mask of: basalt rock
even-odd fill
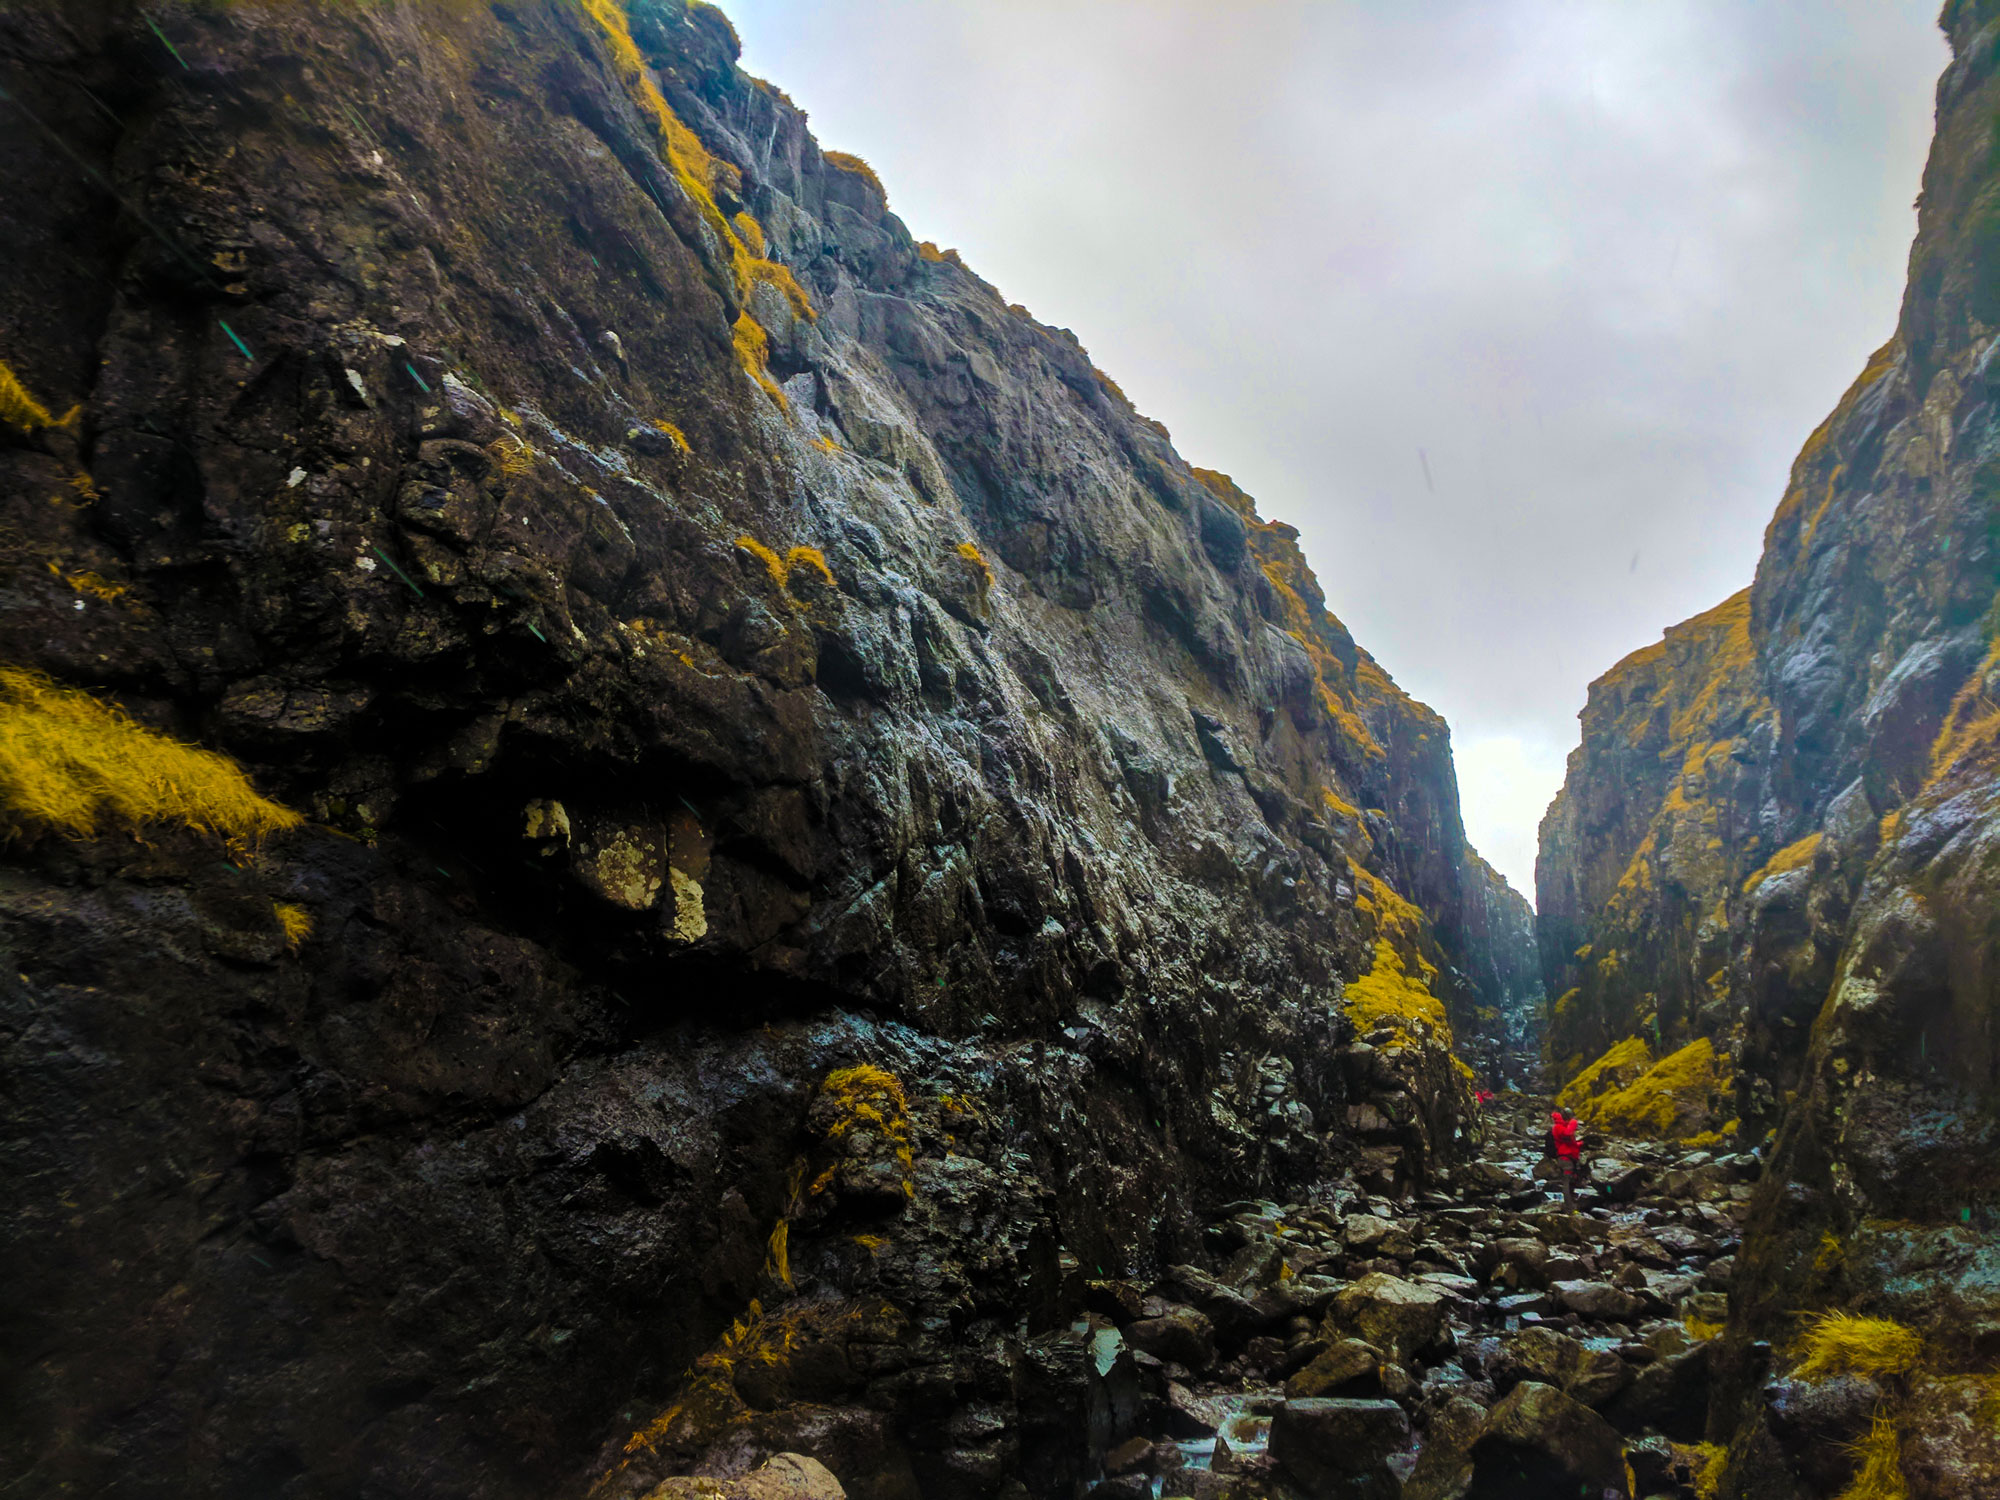
[[[2000,231],[1991,122],[2000,97],[1990,6],[1950,0],[1940,17],[1953,57],[1942,79],[1907,288],[1895,332],[1798,455],[1750,590],[1623,662],[1595,685],[1564,791],[1544,823],[1538,884],[1551,1059],[1565,1077],[1622,1048],[1645,1061],[1698,1043],[1713,1055],[1682,1072],[1701,1087],[1625,1089],[1626,1102],[1686,1129],[1711,1125],[1769,1153],[1757,1189],[1716,1182],[1706,1190],[1745,1221],[1741,1248],[1725,1268],[1730,1336],[1716,1359],[1707,1435],[1731,1440],[1721,1494],[1835,1493],[1842,1464],[1787,1458],[1813,1403],[1764,1393],[1802,1364],[1802,1318],[1842,1307],[1918,1333],[1930,1368],[1969,1382],[2000,1371],[1992,1206],[2000,1192],[1995,1048],[2000,966],[2000,601]],[[1956,1397],[1890,1388],[1864,1438],[1923,1495],[1974,1496],[1987,1486],[1986,1428],[1939,1415]],[[1638,1422],[1645,1385],[1669,1378],[1647,1369],[1616,1407],[1627,1427]],[[1692,1434],[1696,1393],[1689,1390],[1674,1420]]]
[[[1532,988],[1526,909],[1465,847],[1445,723],[1402,693],[1330,613],[1295,541],[1223,476],[1190,467],[1076,343],[904,229],[866,169],[822,152],[783,93],[744,74],[720,13],[682,0],[133,7],[30,0],[0,8],[12,132],[0,168],[0,661],[117,703],[153,732],[226,752],[305,825],[241,848],[172,822],[58,834],[9,806],[0,870],[7,1400],[0,1464],[20,1494],[638,1494],[688,1474],[733,1480],[787,1450],[821,1458],[853,1496],[1070,1494],[1137,1425],[1148,1366],[1087,1303],[1086,1282],[1151,1279],[1196,1253],[1197,1208],[1263,1191],[1292,1198],[1350,1164],[1383,1191],[1423,1185],[1475,1132],[1447,1036],[1518,1035]],[[1303,1308],[1284,1283],[1255,1292],[1246,1321],[1280,1327]],[[1373,979],[1364,1055],[1346,1011]],[[1386,1123],[1362,1143],[1346,1123],[1364,1102]]]

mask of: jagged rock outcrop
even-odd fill
[[[68,823],[9,784],[0,884],[7,1388],[0,1461],[19,1493],[508,1496],[640,1491],[677,1471],[740,1474],[781,1451],[822,1459],[853,1496],[1066,1494],[1134,1424],[1133,1363],[1077,1329],[1085,1282],[1186,1262],[1198,1208],[1352,1169],[1385,1191],[1420,1181],[1476,1129],[1448,1026],[1498,1035],[1527,1001],[1524,907],[1465,847],[1444,723],[1401,692],[1329,613],[1289,527],[1264,520],[1225,477],[1190,468],[1080,348],[903,228],[865,165],[823,153],[784,94],[743,74],[722,15],[682,0],[76,6],[27,0],[0,10],[12,129],[0,180],[0,655],[57,739],[113,698],[135,717],[135,765],[173,736],[227,752],[305,825],[232,846],[197,803],[138,824],[90,809],[122,772],[61,756]]]
[[[1991,146],[2000,30],[1987,6],[1952,0],[1941,18],[1955,58],[1938,87],[1938,120],[1898,329],[1799,455],[1750,590],[1621,664],[1594,686],[1566,787],[1544,823],[1538,882],[1551,1056],[1572,1073],[1615,1042],[1713,1042],[1746,1145],[1777,1129],[1733,1281],[1730,1350],[1710,1426],[1733,1441],[1724,1494],[1817,1497],[1844,1487],[1860,1464],[1930,1497],[1986,1494],[1994,1474],[1981,1423],[1968,1418],[2000,1355],[1991,1290],[1996,1011],[2000,1009],[2000,870],[1993,836],[2000,789],[1996,581],[2000,581],[2000,163]],[[1809,1314],[1838,1307],[1859,1313],[1855,1373],[1882,1379],[1866,1440],[1843,1448],[1789,1415],[1801,1399],[1765,1382],[1798,1366]],[[1908,1331],[1922,1340],[1916,1375],[1879,1357]]]

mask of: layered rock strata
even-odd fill
[[[824,1460],[854,1495],[1065,1494],[1137,1420],[1078,1324],[1086,1282],[1185,1263],[1204,1207],[1352,1172],[1384,1193],[1425,1182],[1477,1131],[1451,1034],[1517,1035],[1530,989],[1525,908],[1465,846],[1444,722],[1400,691],[1330,613],[1295,541],[1222,476],[1190,468],[1079,347],[902,227],[866,165],[821,151],[783,93],[742,73],[721,14],[680,0],[93,6],[30,2],[0,8],[11,141],[0,171],[0,647],[14,719],[59,748],[56,802],[7,781],[0,900],[9,1187],[0,1324],[9,1388],[0,1462],[22,1493],[529,1496],[747,1470],[783,1451]],[[225,751],[297,825],[258,836],[213,803],[223,772],[169,755],[169,740]],[[74,727],[113,702],[130,714],[128,771],[88,754]]]

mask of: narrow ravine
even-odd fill
[[[1094,1496],[1208,1498],[1278,1493],[1401,1495],[1409,1500],[1463,1496],[1696,1495],[1721,1450],[1702,1446],[1708,1402],[1708,1345],[1722,1330],[1738,1230],[1759,1164],[1754,1156],[1679,1150],[1648,1142],[1587,1138],[1586,1179],[1568,1208],[1542,1155],[1551,1100],[1511,1091],[1487,1102],[1477,1156],[1439,1175],[1433,1189],[1398,1196],[1366,1192],[1347,1176],[1304,1203],[1232,1203],[1212,1217],[1202,1264],[1174,1266],[1154,1283],[1090,1282],[1087,1326],[1103,1372],[1129,1347],[1144,1411],[1141,1433],[1113,1450]]]

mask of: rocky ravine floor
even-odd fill
[[[1088,1342],[1111,1396],[1111,1423],[1140,1433],[1109,1451],[1106,1476],[1087,1493],[1110,1500],[1319,1500],[1550,1500],[1567,1496],[1694,1499],[1717,1449],[1702,1447],[1708,1404],[1710,1341],[1723,1327],[1739,1219],[1746,1210],[1757,1158],[1596,1140],[1574,1210],[1564,1205],[1540,1159],[1548,1101],[1513,1093],[1489,1104],[1480,1153],[1423,1194],[1389,1198],[1344,1179],[1315,1202],[1229,1204],[1207,1229],[1207,1266],[1177,1265],[1153,1282],[1088,1281],[1088,1313],[1073,1331]],[[748,1495],[838,1495],[831,1475],[786,1471],[736,1481]],[[663,1496],[715,1481],[669,1481]]]

